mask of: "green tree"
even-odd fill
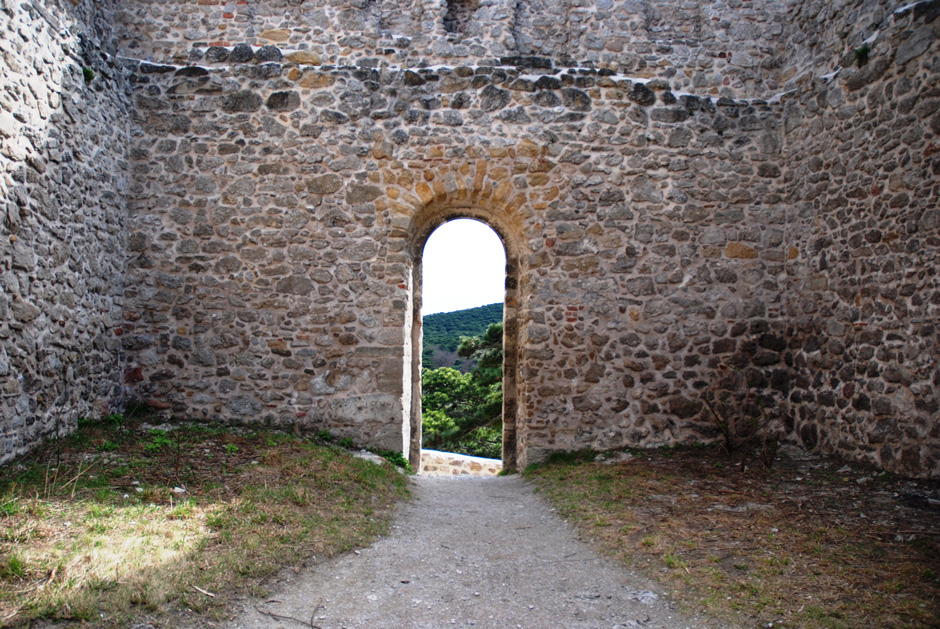
[[[422,404],[424,409],[442,412],[455,421],[458,425],[470,422],[477,416],[479,408],[483,402],[482,391],[474,384],[472,374],[463,374],[454,369],[445,367],[432,370],[424,370],[422,376]]]
[[[496,323],[489,326],[481,337],[462,337],[458,351],[460,356],[478,361],[477,367],[471,373],[463,374],[452,368],[424,369],[422,375],[423,447],[498,459],[501,455],[502,429],[502,323]]]
[[[503,314],[503,303],[489,305],[447,313],[438,313],[423,317],[423,347],[422,351],[423,363],[430,368],[436,368],[444,366],[458,366],[453,362],[462,336],[481,336],[490,324],[502,320]],[[463,363],[466,367],[458,367],[465,372],[473,368],[472,364]]]
[[[502,359],[503,323],[491,323],[481,337],[461,337],[457,352],[459,356],[477,361],[478,368],[489,369],[495,368],[500,370],[501,377]]]

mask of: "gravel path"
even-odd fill
[[[326,628],[353,627],[387,628],[450,627],[613,627],[674,628],[711,626],[698,618],[682,618],[652,583],[598,555],[534,493],[532,486],[517,476],[488,478],[416,476],[413,501],[399,509],[392,533],[369,548],[315,566],[276,584],[272,595],[228,624],[235,628],[316,626]],[[304,621],[279,620],[262,612]]]

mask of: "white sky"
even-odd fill
[[[505,269],[505,251],[499,238],[493,230],[481,222],[470,219],[457,219],[444,224],[432,233],[425,246],[423,260],[422,316],[443,312],[450,312],[504,301]]]

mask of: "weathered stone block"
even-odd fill
[[[736,259],[753,259],[757,257],[757,252],[754,248],[739,242],[734,241],[727,244],[724,251],[726,257]]]
[[[382,189],[377,186],[372,185],[352,184],[347,187],[346,194],[346,202],[351,204],[360,203],[367,203],[373,201],[383,194]]]
[[[291,33],[289,29],[270,29],[262,31],[258,35],[259,38],[279,43],[288,41],[290,37]]]
[[[41,310],[33,304],[25,301],[17,301],[12,304],[10,310],[14,318],[19,322],[26,323],[33,321],[41,314]]]
[[[249,112],[254,112],[260,110],[263,102],[261,95],[255,92],[248,90],[241,90],[234,93],[223,96],[220,104],[223,111],[228,113]]]
[[[296,295],[308,295],[313,291],[314,287],[313,283],[305,277],[297,275],[292,275],[277,281],[276,290],[281,293]]]
[[[497,88],[491,84],[483,89],[480,95],[481,97],[480,107],[483,111],[490,112],[501,109],[508,105],[512,98],[510,92]]]
[[[655,93],[644,84],[642,83],[635,83],[628,95],[631,100],[644,107],[655,103]]]
[[[243,43],[235,46],[232,50],[229,56],[229,61],[236,63],[243,63],[251,61],[254,57],[254,52],[250,45],[244,44]]]
[[[283,59],[291,63],[295,63],[299,65],[312,65],[317,66],[321,65],[321,58],[319,54],[309,51],[296,51],[284,55]]]
[[[290,91],[273,92],[267,99],[266,106],[273,111],[292,111],[296,109],[300,106],[300,96],[296,92]]]
[[[222,46],[211,46],[206,53],[204,58],[206,62],[215,63],[221,63],[228,60],[230,53],[228,49]]]
[[[255,52],[255,60],[261,63],[265,63],[278,62],[282,60],[283,56],[279,48],[273,45],[264,45]]]
[[[590,98],[586,93],[581,90],[573,88],[565,88],[561,90],[561,94],[563,105],[567,108],[576,111],[590,111],[592,103]]]
[[[339,190],[343,184],[343,179],[339,175],[333,174],[328,174],[306,179],[306,187],[309,192],[320,195],[331,194]]]

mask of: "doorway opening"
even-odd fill
[[[504,247],[498,235],[487,225],[472,219],[456,219],[439,226],[427,240],[422,255],[422,398],[422,448],[488,459],[502,459],[502,428],[503,310],[506,259]]]
[[[412,249],[414,300],[412,338],[411,465],[420,465],[422,449],[450,452],[476,457],[499,459],[505,468],[515,469],[515,399],[516,261],[515,250],[498,227],[494,230],[484,216],[475,217],[476,212],[468,211],[458,214],[442,213],[432,217],[415,236]]]

